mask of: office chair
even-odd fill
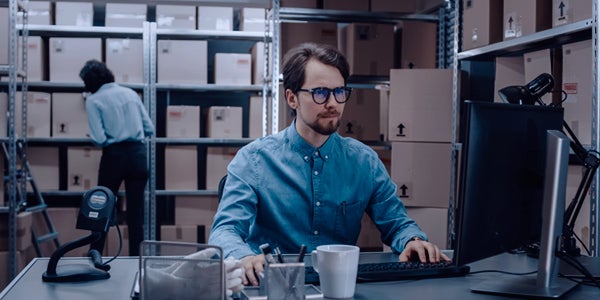
[[[227,177],[227,174],[220,179],[218,187],[218,199],[219,203],[222,197],[223,192]]]

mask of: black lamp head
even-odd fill
[[[543,73],[524,86],[510,86],[500,89],[498,93],[501,99],[507,103],[518,104],[533,105],[537,102],[544,105],[541,99],[542,96],[551,91],[554,85],[554,79],[549,73]]]

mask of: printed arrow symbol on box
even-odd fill
[[[513,16],[511,16],[508,21],[509,25],[509,29],[512,29],[512,24],[514,21],[512,17]]]
[[[404,132],[403,134],[403,130],[405,127],[402,123],[400,124],[396,127],[400,130],[399,131],[397,135],[398,136],[405,136]]]
[[[560,16],[561,18],[564,14],[564,9],[565,5],[564,2],[560,1],[562,2],[559,5],[560,12]]]
[[[400,188],[401,192],[400,198],[401,197],[408,197],[407,192],[408,188],[407,186],[403,184]]]

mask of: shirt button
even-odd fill
[[[318,235],[319,234],[318,230],[316,230],[312,233],[314,233],[314,235]]]
[[[318,202],[320,201],[316,202],[316,206],[320,206],[320,202]]]
[[[319,172],[318,171],[314,171],[314,174],[315,176],[319,174]]]
[[[304,159],[306,161],[308,161],[309,157],[307,156],[305,156]]]
[[[327,160],[328,159],[328,155],[325,155],[325,159]]]

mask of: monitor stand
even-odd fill
[[[562,132],[548,129],[547,139],[546,168],[544,186],[544,199],[542,215],[542,232],[537,277],[525,276],[502,278],[484,282],[470,289],[475,292],[533,297],[558,298],[575,287],[578,283],[565,278],[558,278],[558,260],[554,252],[559,248],[559,243],[562,233],[562,228],[566,194],[566,185],[569,149],[570,140]]]

